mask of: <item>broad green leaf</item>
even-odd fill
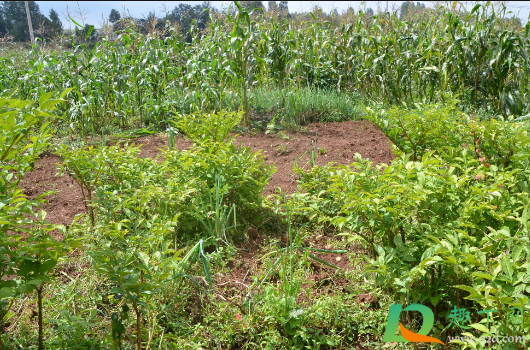
[[[486,279],[491,281],[492,280],[492,276],[489,274],[481,272],[474,272],[470,275],[477,277],[477,278]]]
[[[0,288],[0,300],[7,298],[13,297],[15,294],[15,290],[12,288],[6,287],[2,287],[4,288]]]
[[[507,255],[503,255],[501,259],[501,263],[502,269],[508,276],[510,279],[511,281],[513,278],[514,268],[513,264],[510,259]]]
[[[480,331],[485,333],[489,333],[489,329],[485,326],[483,324],[477,323],[473,323],[468,326],[470,326]]]

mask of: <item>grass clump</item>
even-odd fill
[[[291,126],[304,125],[315,122],[329,122],[360,119],[364,114],[362,107],[363,100],[360,95],[353,93],[340,93],[335,90],[307,87],[293,88],[257,87],[251,91],[251,102],[252,108],[257,118],[262,118],[269,122],[274,118],[274,121],[280,125]]]

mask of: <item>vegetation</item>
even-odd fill
[[[223,14],[206,5],[179,5],[163,19],[152,15],[140,22],[113,10],[108,18],[113,30],[96,35],[94,27],[80,22],[65,48],[44,39],[25,51],[14,44],[0,49],[0,349],[190,349],[281,348],[285,349],[416,348],[412,343],[381,343],[391,303],[421,303],[434,311],[437,323],[430,335],[443,340],[456,333],[477,337],[523,336],[525,342],[486,345],[496,349],[526,349],[530,341],[530,244],[529,240],[530,154],[529,27],[507,19],[505,6],[477,5],[468,13],[452,8],[427,9],[406,1],[399,13],[348,12],[328,15],[317,9],[308,14],[288,14],[287,2],[270,2],[266,12],[261,1],[237,2]],[[258,153],[234,144],[235,134],[256,127],[271,133],[312,123],[362,118],[375,123],[392,141],[397,158],[390,164],[374,164],[358,155],[350,166],[317,165],[315,159],[327,151],[312,145],[308,171],[294,165],[300,181],[295,194],[261,195],[275,169]],[[80,187],[87,215],[65,226],[49,224],[41,207],[50,192],[29,200],[20,182],[45,150],[61,155],[58,171],[71,176]],[[168,147],[156,159],[139,157],[140,146],[123,142],[107,143],[107,135],[135,131],[168,133]],[[313,270],[336,267],[317,254],[346,254],[353,265],[348,270],[336,269],[334,278],[348,281],[341,291],[306,280]],[[21,2],[3,2],[0,14],[0,32],[19,33],[16,40],[28,40],[15,17]],[[235,259],[256,239],[254,226],[267,238],[255,256],[259,262],[254,274]],[[249,271],[240,282],[243,294],[223,288],[222,278],[239,268]],[[449,319],[453,306],[473,313],[467,328],[456,329]],[[447,345],[452,349],[485,349],[479,339]],[[177,133],[193,142],[186,151],[174,148]],[[403,323],[417,330],[424,320],[409,313]],[[332,242],[324,249],[310,245],[318,234]],[[374,299],[366,305],[355,301],[366,292]],[[35,320],[20,311],[34,308]],[[54,12],[49,21],[59,21]]]
[[[8,36],[15,41],[30,41],[30,34],[27,22],[26,10],[24,1],[3,1],[0,7],[0,38],[7,38]],[[62,24],[56,11],[51,9],[48,17],[44,16],[40,11],[38,4],[34,1],[28,1],[28,5],[33,26],[36,38],[48,39],[59,38],[62,34]]]

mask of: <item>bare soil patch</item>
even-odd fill
[[[391,142],[377,127],[366,121],[350,121],[324,124],[310,124],[302,131],[291,133],[284,132],[272,135],[263,133],[238,135],[235,144],[251,148],[255,152],[261,152],[267,163],[272,164],[277,168],[263,194],[268,195],[275,193],[278,187],[284,193],[293,193],[297,186],[297,179],[292,167],[296,161],[302,168],[309,169],[310,149],[316,151],[316,163],[321,166],[332,162],[342,165],[348,165],[353,162],[354,154],[357,153],[377,164],[383,163],[388,164],[395,158],[390,146]],[[43,209],[48,213],[47,218],[50,223],[69,225],[77,214],[85,213],[80,187],[70,175],[58,176],[57,164],[61,161],[60,156],[50,153],[44,153],[35,163],[34,169],[26,174],[21,184],[24,193],[31,199],[47,191],[58,192],[46,198],[48,202],[43,205]],[[276,239],[279,248],[287,245],[285,234],[278,232],[279,236],[275,238],[268,237],[257,229],[250,228],[247,232],[248,240],[237,246],[239,252],[228,264],[229,271],[223,275],[218,274],[215,278],[216,288],[224,297],[239,303],[245,298],[259,291],[249,290],[255,278],[266,270],[262,257],[266,251],[271,249],[270,239]],[[311,259],[297,302],[303,305],[311,303],[320,296],[352,292],[352,282],[346,278],[344,272],[352,268],[352,258],[362,247],[347,245],[348,253],[338,254],[313,252],[318,258],[339,267],[342,272]],[[142,145],[139,157],[157,157],[167,146],[166,136],[150,136],[136,138],[127,142]],[[341,237],[334,235],[321,234],[305,238],[303,246],[330,250]],[[356,302],[373,308],[377,307],[377,300],[369,293],[357,294]],[[67,266],[56,275],[64,282],[82,272]],[[175,145],[177,149],[187,149],[193,144],[189,139],[177,138]],[[269,283],[279,282],[278,277],[273,274],[268,279]],[[310,296],[303,291],[311,289]]]
[[[85,209],[83,201],[80,187],[71,176],[67,175],[63,176],[58,175],[59,171],[56,165],[62,161],[59,156],[53,153],[45,152],[35,162],[33,170],[27,173],[22,180],[21,185],[23,192],[29,199],[33,199],[46,192],[53,191],[57,192],[46,197],[47,203],[44,203],[42,207],[47,213],[46,220],[53,224],[60,224],[69,225],[77,214],[85,213]]]
[[[225,274],[219,274],[215,275],[216,289],[231,300],[241,302],[250,295],[260,292],[256,290],[250,291],[249,287],[253,284],[255,276],[263,276],[268,269],[265,262],[260,258],[271,251],[271,239],[278,241],[277,249],[287,247],[287,238],[285,234],[274,238],[268,237],[258,231],[254,239],[250,238],[237,246],[238,251],[233,259],[228,264],[229,272]],[[350,243],[346,247],[342,244],[342,250],[348,250],[344,253],[328,253],[311,251],[313,255],[322,260],[337,267],[338,270],[308,257],[309,270],[305,272],[304,281],[301,286],[297,301],[301,305],[309,305],[318,297],[340,293],[352,293],[351,283],[342,272],[353,268],[352,256],[361,253],[366,253],[362,247]],[[319,249],[335,250],[334,244],[342,240],[342,236],[320,234],[304,238],[302,246]],[[360,304],[366,304],[370,307],[376,307],[377,299],[369,293],[357,295],[356,301]],[[280,283],[277,273],[278,267],[267,277],[267,282]],[[279,253],[271,255],[270,259],[274,260],[279,257]],[[307,289],[311,290],[310,295],[306,294]]]
[[[376,163],[390,163],[394,157],[390,145],[390,141],[382,131],[368,121],[348,121],[322,124],[310,124],[302,131],[291,133],[270,134],[260,133],[253,135],[249,133],[237,136],[235,143],[250,148],[255,152],[261,151],[267,163],[273,164],[277,169],[264,191],[264,195],[273,194],[278,187],[285,193],[293,193],[297,188],[296,176],[292,169],[296,160],[302,168],[309,168],[309,149],[317,149],[316,164],[323,165],[332,162],[343,165],[350,165],[356,152]],[[48,202],[42,208],[48,213],[47,218],[50,223],[69,225],[77,214],[84,213],[85,209],[82,202],[81,189],[70,175],[59,176],[56,164],[60,162],[60,157],[51,153],[44,153],[35,163],[34,169],[26,174],[21,184],[23,191],[31,199],[47,191],[58,191],[47,198]],[[137,138],[129,142],[142,145],[140,157],[155,157],[160,154],[160,150],[167,147],[166,137],[162,135],[150,135]],[[175,147],[179,149],[187,149],[193,144],[190,140],[177,137]]]
[[[309,124],[304,130],[292,133],[282,132],[275,134],[267,134],[263,132],[256,134],[249,133],[238,135],[235,140],[235,144],[251,148],[253,152],[261,152],[267,164],[273,164],[277,169],[268,184],[263,194],[266,196],[274,193],[278,187],[285,193],[293,193],[297,187],[296,175],[293,170],[294,163],[298,162],[299,166],[305,169],[309,168],[310,156],[310,150],[316,150],[316,164],[323,165],[333,162],[342,165],[351,165],[355,153],[359,153],[363,158],[367,158],[376,164],[384,163],[389,164],[395,157],[390,146],[391,142],[381,130],[368,121],[347,121],[321,124],[317,123]],[[167,141],[165,136],[144,136],[136,139],[132,142],[142,145],[140,156],[145,157],[154,157],[160,154],[160,149],[167,148]],[[189,139],[177,138],[175,144],[176,149],[187,149],[193,144]]]
[[[274,193],[276,188],[280,187],[284,193],[294,193],[297,186],[296,177],[293,171],[294,162],[298,160],[298,165],[305,169],[309,168],[310,157],[309,151],[316,148],[316,164],[323,165],[334,162],[340,165],[351,165],[355,153],[359,153],[364,158],[368,158],[376,164],[383,163],[389,164],[395,157],[390,146],[391,142],[383,132],[370,122],[364,121],[347,121],[322,124],[309,124],[304,131],[283,134],[288,137],[283,139],[275,135],[270,135],[261,134],[253,136],[249,135],[242,135],[236,138],[236,142],[241,142],[243,146],[250,147],[254,152],[261,150],[267,162],[275,165],[277,169],[265,190],[264,196]]]

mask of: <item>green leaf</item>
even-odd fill
[[[204,274],[207,281],[210,285],[212,283],[211,278],[208,262],[208,260],[205,254],[204,253],[203,244],[203,240],[201,239],[199,243],[199,252],[202,265]]]
[[[523,245],[518,245],[513,248],[512,255],[514,263],[520,262],[519,261],[519,259],[522,253],[525,248]]]
[[[489,329],[485,326],[482,324],[478,323],[474,323],[469,325],[470,326],[476,329],[485,333],[489,333]]]
[[[50,280],[50,278],[48,276],[42,275],[38,277],[40,278],[33,279],[27,282],[26,283],[26,284],[31,285],[40,285],[46,282],[49,282]]]
[[[309,254],[310,257],[315,260],[321,263],[336,269],[338,269],[340,268],[323,260],[311,254]]]
[[[469,286],[463,285],[456,285],[455,288],[461,289],[470,293],[470,296],[475,296],[480,295],[474,288]]]
[[[492,276],[489,274],[481,272],[474,272],[470,275],[477,277],[477,278],[486,279],[491,281],[492,280]]]
[[[57,260],[55,260],[51,259],[41,264],[38,269],[38,272],[44,274],[46,273],[55,267],[57,263]]]
[[[15,295],[15,290],[12,288],[6,287],[2,287],[4,288],[0,288],[0,300],[11,297]]]
[[[68,18],[76,25],[81,28],[84,28],[84,26],[83,26],[77,22],[71,17]]]
[[[342,253],[346,253],[349,251],[347,250],[331,250],[321,249],[305,247],[306,248],[303,248],[308,250],[315,251],[329,253],[334,253],[338,254]]]
[[[514,268],[513,264],[510,259],[507,255],[503,255],[502,259],[501,257],[501,262],[502,270],[507,274],[510,279],[510,282],[513,278]]]
[[[75,88],[68,88],[66,89],[61,93],[59,98],[61,99],[65,99],[64,98],[68,93],[74,89]]]
[[[55,93],[53,90],[52,92],[48,92],[43,94],[39,97],[39,106],[43,106],[41,105],[45,103],[45,102],[51,98],[51,96]]]

